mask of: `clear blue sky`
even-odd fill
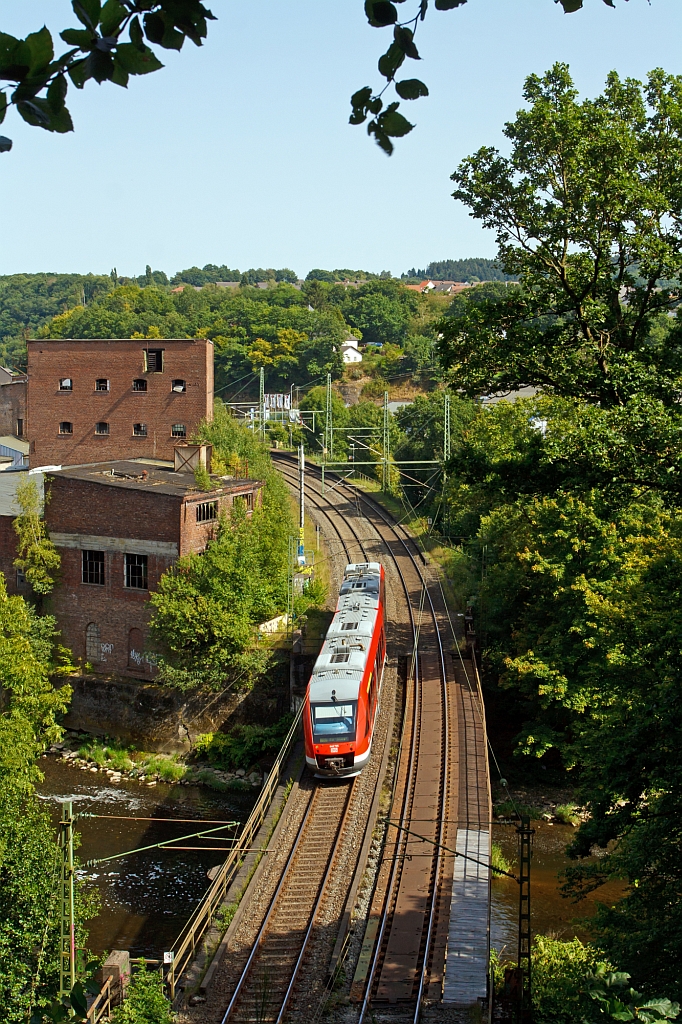
[[[349,95],[362,85],[379,83],[376,61],[388,43],[388,32],[367,27],[361,0],[207,0],[219,20],[211,23],[207,45],[164,55],[165,70],[132,81],[128,90],[89,82],[83,92],[69,91],[76,132],[63,137],[25,126],[13,112],[0,130],[14,139],[13,151],[0,156],[2,191],[0,273],[48,271],[143,273],[145,264],[168,271],[211,262],[240,268],[289,266],[303,276],[312,267],[402,271],[439,259],[495,255],[494,241],[451,198],[450,175],[460,159],[485,144],[504,144],[500,129],[520,105],[524,76],[546,70],[556,59],[569,63],[580,91],[591,96],[599,92],[609,69],[641,78],[654,66],[682,74],[682,3],[678,0],[616,0],[616,11],[597,0],[585,0],[586,9],[568,17],[550,0],[470,0],[464,7],[447,13],[431,10],[417,37],[422,63],[409,62],[409,73],[426,80],[432,96],[400,108],[418,125],[388,159],[361,128],[348,126]],[[1,30],[23,35],[45,23],[55,31],[76,23],[68,0],[11,0],[2,4]],[[406,0],[400,14],[416,6],[416,0]]]

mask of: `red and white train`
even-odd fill
[[[386,655],[385,626],[385,579],[383,565],[374,562],[347,565],[336,610],[310,679],[303,713],[306,760],[309,769],[318,777],[347,777],[359,774],[369,760]]]

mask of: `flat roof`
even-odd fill
[[[154,349],[163,348],[165,344],[176,342],[190,343],[197,342],[207,343],[213,345],[213,340],[199,337],[179,337],[175,338],[152,339],[144,338],[28,338],[26,343],[43,343],[47,344],[56,343],[100,343],[121,342],[138,344],[141,349]]]
[[[53,471],[50,475],[67,479],[87,481],[113,487],[144,491],[185,498],[204,496],[212,498],[246,489],[256,489],[263,486],[263,482],[258,480],[211,476],[214,487],[211,491],[203,491],[198,488],[191,472],[174,472],[172,468],[158,465],[149,460],[142,461],[124,460],[109,461],[65,468]]]

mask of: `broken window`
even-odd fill
[[[182,438],[186,437],[186,429],[185,424],[177,423],[172,425],[171,430],[171,437],[177,437]]]
[[[152,373],[159,373],[163,372],[163,349],[147,349],[145,352],[145,372]]]
[[[109,423],[105,422],[98,422],[95,426],[95,433],[99,435],[109,435]]]
[[[250,511],[253,510],[254,505],[253,501],[254,495],[253,497],[253,492],[249,492],[243,496],[246,504],[246,508]]]
[[[109,380],[105,378],[99,378],[101,379],[96,379],[95,390],[99,392],[108,392],[110,388],[109,387]]]
[[[146,437],[147,435],[147,425],[144,423],[134,423],[133,426],[133,436]]]
[[[72,391],[73,388],[72,383],[72,379],[67,377],[60,379],[59,384],[59,389],[62,391]]]
[[[175,379],[172,383],[172,388],[173,392],[180,393],[186,392],[186,381],[181,379]]]
[[[73,434],[73,424],[68,421],[62,421],[59,426],[59,434]]]
[[[104,585],[105,581],[105,572],[104,551],[82,550],[82,582],[87,584]]]
[[[101,658],[101,642],[100,627],[93,622],[88,624],[86,631],[86,660],[92,663],[98,663]]]
[[[147,382],[144,378],[133,379],[132,390],[135,392],[147,392]]]
[[[20,417],[17,421],[17,432],[16,437],[23,437],[24,433],[24,420]]]
[[[196,518],[197,522],[204,522],[218,519],[218,501],[200,502],[196,507]]]
[[[139,589],[148,590],[148,556],[135,554],[124,554],[125,572],[125,584],[126,588]]]

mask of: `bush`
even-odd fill
[[[504,872],[512,873],[513,869],[513,865],[506,858],[501,847],[498,843],[493,842],[491,848],[491,863],[492,867]],[[492,881],[504,879],[506,876],[493,872],[492,877]]]
[[[112,1024],[173,1024],[174,1016],[171,1009],[170,1001],[166,998],[160,976],[156,971],[148,970],[143,959],[139,968],[130,982],[127,997],[122,1005],[114,1010],[111,1018]]]
[[[571,804],[561,804],[556,807],[554,811],[554,815],[560,823],[568,825],[576,825],[579,823],[580,819],[576,812],[577,808]]]
[[[292,716],[287,714],[272,726],[248,725],[237,725],[228,733],[209,733],[198,738],[195,750],[199,754],[205,754],[210,762],[224,769],[249,768],[264,754],[278,752],[291,726]]]

